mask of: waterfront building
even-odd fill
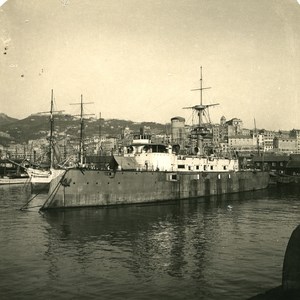
[[[297,140],[295,137],[291,137],[287,136],[289,137],[275,137],[273,146],[274,148],[274,152],[290,154],[293,153],[297,153]]]
[[[212,127],[212,138],[213,144],[217,145],[218,144],[223,141],[222,136],[222,125],[218,124],[214,124]]]
[[[290,131],[284,130],[279,130],[277,135],[275,135],[281,138],[289,138],[290,136]]]
[[[7,147],[1,144],[0,145],[0,159],[5,159],[7,154]]]
[[[274,154],[266,154],[259,156],[257,156],[253,157],[253,161],[255,169],[265,170],[269,170],[269,171],[282,174],[286,173],[286,169],[287,165],[290,160],[290,156],[285,154],[280,155],[276,154],[272,153]]]
[[[27,159],[31,160],[33,154],[32,149],[33,148],[30,148],[28,144],[24,143],[25,144],[14,143],[16,142],[11,142],[6,148],[5,146],[5,151],[4,156],[8,157],[11,159],[16,160],[20,160]]]
[[[292,154],[291,153],[290,158],[286,166],[286,174],[290,175],[294,175],[299,176],[300,174],[300,155],[298,154]]]
[[[242,128],[241,131],[241,135],[246,136],[250,136],[251,134],[251,130],[246,128]]]
[[[262,147],[264,152],[272,152],[274,147],[273,145],[274,143],[274,139],[276,135],[276,133],[277,132],[273,131],[262,129],[263,130],[259,130],[259,133],[262,137]]]
[[[249,136],[238,135],[234,136],[229,136],[228,139],[228,147],[233,150],[240,152],[250,152],[257,151],[257,140],[255,136],[256,135]]]
[[[103,154],[109,155],[113,149],[114,150],[117,149],[117,139],[118,138],[110,136],[112,137],[107,137],[106,140],[105,140],[101,143],[101,147],[103,152]]]
[[[292,131],[291,129],[290,136],[296,139],[297,143],[297,148],[296,153],[300,153],[300,130],[298,129],[293,129]]]
[[[242,135],[242,132],[243,124],[242,120],[237,118],[230,119],[232,120],[227,121],[225,125],[227,126],[227,133],[228,137],[233,136]]]

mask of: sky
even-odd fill
[[[193,112],[181,108],[199,104],[199,93],[191,91],[199,86],[201,65],[203,69],[203,85],[211,88],[203,91],[203,102],[207,104],[221,103],[210,109],[211,120],[216,124],[224,114],[227,120],[235,117],[242,119],[246,128],[254,128],[254,118],[257,127],[273,130],[300,129],[300,4],[294,0],[102,0],[8,0],[0,8],[0,111],[11,117],[21,119],[38,112],[49,111],[51,91],[54,91],[56,109],[79,115],[79,105],[69,105],[78,102],[83,94],[84,113],[106,119],[113,118],[130,120],[138,122],[147,121],[166,123],[174,116],[183,116],[188,124],[193,121]]]

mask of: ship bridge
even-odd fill
[[[176,167],[176,155],[172,151],[172,147],[161,144],[152,143],[148,144],[136,143],[124,148],[124,153],[122,157],[115,156],[115,158],[121,169],[127,170],[131,169],[153,171],[158,171],[156,170],[165,171],[173,171]]]

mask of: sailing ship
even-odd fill
[[[32,193],[48,193],[50,183],[52,179],[59,175],[63,173],[64,170],[54,167],[54,139],[53,135],[54,127],[54,113],[59,111],[54,111],[54,101],[53,90],[51,90],[51,98],[50,113],[49,111],[50,117],[50,122],[49,145],[49,153],[50,167],[46,168],[40,168],[42,167],[36,168],[30,167],[24,168],[30,178],[31,188]]]
[[[269,172],[246,170],[240,170],[238,159],[233,157],[226,158],[213,155],[204,155],[203,146],[203,138],[208,133],[202,121],[203,115],[211,105],[202,104],[202,91],[207,88],[202,87],[202,69],[201,67],[200,84],[200,104],[189,107],[198,113],[199,121],[194,131],[197,138],[197,146],[194,153],[184,155],[176,152],[172,145],[158,144],[152,143],[150,139],[143,137],[136,138],[129,147],[125,147],[122,154],[113,154],[111,163],[106,170],[93,170],[82,167],[66,170],[51,180],[48,197],[41,209],[69,208],[74,207],[104,206],[166,201],[239,192],[250,191],[267,188],[269,180]]]
[[[21,184],[26,185],[29,181],[29,177],[27,175],[23,174],[19,176],[6,176],[0,177],[0,185],[8,185]]]

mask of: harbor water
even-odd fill
[[[285,251],[291,233],[299,223],[300,204],[298,187],[272,187],[267,190],[205,198],[166,202],[159,204],[138,205],[107,208],[86,208],[40,212],[35,209],[24,211],[19,210],[26,202],[30,196],[23,186],[0,186],[0,299],[176,299],[246,299],[280,285],[282,268]]]

